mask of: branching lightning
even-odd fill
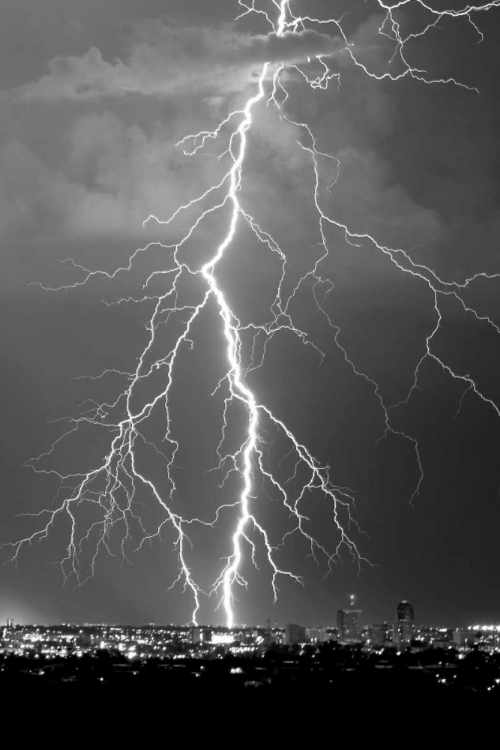
[[[420,476],[412,497],[418,494],[425,474],[416,438],[393,426],[392,416],[398,406],[409,401],[418,385],[419,373],[426,358],[434,361],[453,379],[464,383],[464,395],[471,391],[500,415],[500,406],[487,396],[471,375],[458,372],[434,352],[433,343],[442,321],[441,302],[454,297],[464,312],[500,332],[494,321],[467,305],[464,294],[477,279],[499,279],[500,274],[479,273],[461,282],[443,280],[430,268],[414,262],[405,249],[387,247],[368,234],[358,232],[329,214],[325,201],[336,180],[324,192],[320,165],[324,159],[330,160],[338,176],[341,164],[335,156],[321,152],[309,124],[293,120],[287,112],[287,73],[295,72],[312,88],[325,89],[341,75],[330,68],[329,62],[339,51],[314,57],[321,72],[311,74],[310,63],[263,63],[256,88],[243,107],[230,112],[214,130],[187,135],[177,144],[188,158],[196,158],[209,143],[222,143],[218,160],[229,159],[229,168],[218,182],[175,211],[167,220],[150,215],[146,221],[169,226],[179,217],[199,213],[178,243],[164,248],[172,261],[172,269],[152,271],[139,297],[118,301],[153,304],[146,342],[133,371],[107,370],[96,377],[103,378],[111,372],[125,381],[125,386],[112,403],[90,403],[45,453],[27,462],[37,472],[53,474],[60,480],[55,509],[44,509],[35,515],[44,521],[39,531],[9,544],[15,562],[23,548],[47,538],[61,515],[70,520],[70,536],[61,566],[65,578],[74,577],[80,584],[93,574],[101,550],[114,554],[111,535],[119,532],[122,558],[159,536],[166,525],[174,531],[179,573],[173,585],[180,583],[193,597],[192,622],[196,623],[202,595],[215,595],[230,628],[235,622],[235,590],[247,584],[243,571],[246,557],[257,566],[256,549],[261,546],[270,567],[272,592],[276,601],[281,576],[302,582],[300,575],[280,564],[280,550],[291,534],[302,535],[318,563],[323,559],[329,570],[346,550],[359,565],[366,562],[350,530],[357,527],[352,514],[353,492],[332,482],[329,466],[321,464],[280,416],[260,400],[248,384],[248,375],[262,366],[269,342],[285,330],[315,352],[321,362],[325,355],[307,333],[293,323],[291,305],[299,291],[310,282],[314,302],[333,332],[333,341],[354,374],[368,383],[380,405],[385,425],[381,439],[389,434],[412,444]],[[326,230],[331,225],[340,230],[352,246],[369,243],[403,273],[428,286],[434,301],[435,324],[425,341],[424,354],[415,368],[413,384],[403,403],[385,404],[378,382],[357,368],[341,341],[341,332],[328,313],[325,305],[334,288],[331,280],[322,276],[321,265],[329,253]],[[206,313],[208,304],[216,304],[225,345],[226,372],[215,390],[224,390],[223,429],[217,452],[223,485],[232,473],[239,476],[241,491],[231,504],[220,506],[212,519],[189,518],[174,510],[176,456],[180,447],[173,433],[170,400],[179,353],[193,344],[191,336],[195,322]],[[297,146],[307,155],[314,178],[314,201],[322,247],[320,257],[287,296],[284,291],[288,254],[240,201],[249,134],[260,107],[271,107],[297,134]],[[459,10],[437,11],[421,0],[404,0],[392,5],[376,0],[384,18],[379,30],[395,46],[388,70],[380,74],[370,69],[342,29],[342,21],[294,15],[292,0],[271,0],[268,11],[256,6],[256,0],[239,0],[240,18],[254,14],[264,18],[277,38],[302,33],[307,29],[333,29],[342,42],[342,50],[366,75],[379,80],[412,77],[427,85],[452,84],[469,88],[456,79],[433,79],[407,62],[406,45],[439,25],[440,20],[462,18],[473,26],[480,42],[483,37],[473,17],[500,5],[500,0]],[[243,324],[231,308],[217,276],[217,265],[232,248],[240,224],[248,226],[257,240],[279,259],[281,274],[267,324]],[[226,506],[238,511],[220,571],[209,593],[201,589],[189,561],[189,525],[215,526]],[[88,424],[111,433],[110,447],[101,464],[88,473],[66,474],[40,466],[43,459],[51,458],[59,443]],[[208,261],[192,270],[183,259],[183,248],[207,217],[230,210],[226,233]],[[265,481],[274,489],[294,524],[279,542],[275,541],[253,511],[257,483]],[[330,548],[314,538],[300,504],[309,492],[317,492],[330,501],[337,536]],[[285,482],[266,460],[266,435],[270,428],[286,442],[289,451],[283,459],[293,458],[293,470]],[[166,495],[138,464],[137,451],[146,445],[164,458],[169,489]],[[236,452],[224,454],[228,407],[240,403],[246,415],[245,438]],[[137,257],[151,249],[149,245],[134,252],[126,265],[111,273],[89,269],[68,260],[84,277],[63,289],[79,287],[97,277],[112,279],[133,269]],[[413,3],[426,13],[429,20],[422,30],[403,37],[397,12]],[[153,497],[164,518],[152,531],[144,523],[137,505],[143,492]],[[164,446],[161,450],[145,436],[146,422],[162,406],[165,420]],[[188,278],[201,280],[205,291],[197,305],[183,304],[179,286]],[[155,354],[159,330],[173,321],[183,328],[169,351]],[[155,373],[163,373],[163,386],[139,408],[137,394],[143,383]],[[99,515],[82,533],[77,518],[80,506],[92,507]],[[153,278],[161,276],[168,282],[169,290],[162,294],[150,292]],[[94,549],[88,572],[82,559],[89,544]],[[140,542],[134,545],[133,528],[140,528]],[[298,493],[290,489],[296,481],[302,482]],[[251,351],[245,341],[250,335]]]

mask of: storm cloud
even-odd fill
[[[125,61],[107,62],[95,46],[81,57],[59,56],[49,63],[50,73],[35,83],[22,87],[18,93],[21,98],[28,100],[36,98],[54,100],[62,98],[87,99],[135,93],[165,97],[194,90],[228,94],[240,91],[246,87],[256,65],[266,62],[299,63],[314,55],[330,55],[346,46],[342,39],[307,29],[297,34],[287,33],[280,37],[273,35],[243,35],[230,27],[223,29],[170,27],[160,23],[143,23],[137,33],[139,38],[132,47]]]

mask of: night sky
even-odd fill
[[[263,14],[234,21],[239,9],[235,0],[4,0],[0,11],[0,244],[1,468],[0,561],[8,561],[13,548],[7,545],[43,526],[44,519],[20,515],[57,507],[58,477],[51,473],[91,471],[110,448],[111,432],[83,427],[38,463],[39,474],[23,464],[46,450],[91,402],[113,401],[125,384],[119,375],[80,380],[108,369],[131,370],[147,340],[146,325],[155,301],[108,303],[144,294],[142,284],[151,272],[173,268],[170,254],[158,244],[112,281],[100,275],[81,286],[83,270],[58,261],[69,258],[86,268],[111,273],[148,242],[174,243],[188,230],[191,213],[167,228],[153,221],[141,224],[151,213],[163,219],[221,178],[225,167],[217,143],[189,158],[175,144],[186,134],[213,129],[232,110],[241,108],[256,86],[263,61],[305,64],[306,57],[333,50],[329,68],[339,75],[326,90],[312,89],[296,73],[285,79],[289,97],[282,111],[293,120],[309,124],[319,151],[336,157],[321,161],[323,211],[358,234],[371,234],[382,245],[406,250],[413,262],[431,268],[443,281],[460,283],[480,272],[500,275],[500,7],[466,18],[444,19],[405,47],[406,60],[429,79],[455,78],[463,87],[451,84],[426,84],[407,76],[395,81],[371,78],[342,51],[333,25],[308,25],[315,32],[278,42]],[[351,526],[359,552],[371,562],[358,568],[346,549],[330,574],[324,559],[317,566],[306,542],[294,533],[280,551],[280,563],[304,578],[304,586],[280,577],[278,603],[273,604],[270,574],[260,547],[256,554],[259,572],[250,566],[248,545],[243,563],[249,586],[236,591],[236,621],[261,625],[270,617],[274,623],[335,624],[336,612],[356,592],[363,622],[395,619],[396,603],[407,598],[415,607],[416,621],[447,626],[500,621],[500,279],[480,277],[462,295],[468,314],[454,296],[439,296],[442,321],[430,347],[458,375],[470,375],[484,400],[426,357],[419,367],[417,384],[407,402],[390,411],[394,429],[418,441],[424,478],[412,499],[420,478],[413,441],[389,433],[384,439],[384,416],[373,383],[355,374],[315,304],[310,280],[303,283],[289,306],[295,325],[308,334],[309,346],[283,331],[269,342],[264,364],[247,378],[260,403],[266,403],[322,464],[328,464],[334,484],[350,487],[356,495],[354,517],[362,532]],[[99,553],[93,577],[78,588],[73,577],[64,584],[59,562],[64,557],[70,525],[61,515],[45,541],[21,548],[17,563],[0,566],[0,622],[189,622],[193,600],[180,586],[169,590],[178,573],[171,529],[121,560],[119,526]],[[334,285],[324,310],[340,331],[336,339],[357,369],[377,384],[385,405],[401,404],[407,398],[437,319],[433,296],[426,282],[400,271],[370,241],[349,244],[339,228],[326,227],[329,256],[319,266]],[[211,395],[226,370],[221,323],[213,303],[192,329],[193,348],[183,347],[174,371],[171,399],[172,431],[179,444],[174,471],[173,512],[210,521],[218,505],[234,502],[241,490],[238,478],[232,474],[221,490],[222,473],[208,471],[217,464],[224,391]],[[289,259],[283,288],[288,294],[322,255],[311,160],[299,144],[305,134],[259,104],[249,138],[240,202],[270,234]],[[241,223],[216,276],[243,325],[268,321],[280,273],[279,260]],[[359,59],[375,75],[383,75],[395,44],[379,33],[382,16],[376,0],[293,0],[293,13],[323,19],[348,11],[341,24]],[[228,554],[234,509],[223,512],[215,529],[190,525],[191,546],[186,553],[198,584],[208,590]],[[215,212],[186,245],[183,259],[195,268],[211,257],[227,231],[228,208]],[[273,489],[257,479],[252,502],[274,545],[293,527]],[[337,544],[331,504],[314,492],[303,499],[309,529],[328,548]],[[266,424],[266,460],[281,477],[294,473],[289,444]],[[145,448],[140,454],[141,467],[166,496],[165,459]],[[420,33],[430,18],[411,3],[397,15],[403,34]],[[242,407],[228,411],[227,445],[230,450],[245,437]],[[142,489],[137,498],[138,510],[148,531],[164,519]],[[216,596],[202,597],[201,623],[224,623]],[[163,327],[156,343],[158,357],[172,346],[176,320]],[[199,282],[182,289],[183,304],[197,304],[203,291]],[[161,447],[163,413],[148,426],[147,439]],[[92,559],[92,535],[82,550],[83,577]],[[97,517],[93,510],[79,520],[82,537]],[[278,11],[270,0],[255,3],[275,20]],[[149,290],[160,295],[166,276],[158,274]],[[433,8],[455,8],[452,0],[434,0]],[[69,290],[43,290],[78,283]]]

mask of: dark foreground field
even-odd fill
[[[412,734],[434,730],[438,724],[450,733],[466,723],[476,722],[479,730],[487,717],[497,717],[500,709],[500,689],[490,665],[473,660],[458,667],[445,662],[422,665],[376,660],[345,663],[333,650],[325,659],[290,658],[290,654],[276,654],[262,658],[236,658],[228,655],[205,660],[192,658],[140,661],[131,661],[106,653],[61,659],[6,657],[0,664],[0,690],[3,721],[35,733],[42,727],[81,733],[103,731],[132,743],[134,733],[147,733],[154,727],[174,727],[186,736],[201,732],[216,721],[220,731],[237,729],[245,735],[271,726],[298,742],[299,733],[327,728],[339,738],[347,732],[389,740],[390,728],[404,724]]]

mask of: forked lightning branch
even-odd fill
[[[342,231],[347,242],[354,246],[367,243],[391,261],[401,274],[410,275],[432,292],[435,325],[424,340],[424,353],[415,370],[413,385],[404,403],[408,402],[418,384],[423,361],[432,359],[453,379],[463,383],[464,392],[472,392],[500,415],[500,408],[469,374],[459,372],[435,353],[433,341],[441,326],[443,301],[452,296],[467,314],[500,331],[492,319],[482,316],[464,301],[464,293],[477,278],[500,279],[500,274],[481,273],[460,282],[440,278],[431,268],[415,263],[406,248],[390,248],[332,216],[319,167],[324,159],[332,160],[338,175],[340,163],[334,154],[322,153],[310,124],[294,120],[287,105],[293,94],[293,80],[299,78],[312,88],[324,90],[340,81],[333,59],[342,52],[370,78],[395,80],[407,76],[431,86],[455,85],[469,88],[457,79],[434,79],[407,60],[407,43],[421,37],[445,17],[466,19],[482,40],[475,16],[500,5],[500,0],[459,10],[438,11],[420,0],[403,0],[393,5],[377,0],[383,19],[378,32],[390,40],[398,73],[372,71],[342,28],[342,18],[320,19],[295,14],[293,0],[239,1],[239,19],[257,14],[269,24],[269,35],[285,42],[291,36],[319,30],[332,36],[332,50],[294,63],[267,61],[261,67],[257,83],[242,108],[229,112],[214,130],[188,134],[177,144],[187,159],[200,159],[209,144],[219,146],[219,159],[228,158],[229,166],[222,178],[169,217],[150,216],[146,221],[166,226],[198,209],[198,215],[176,245],[164,247],[175,263],[170,271],[159,268],[151,273],[144,286],[144,297],[155,304],[147,328],[147,339],[134,371],[125,373],[126,386],[113,402],[96,404],[76,418],[68,419],[69,427],[44,454],[28,462],[35,471],[53,474],[61,481],[55,506],[37,513],[41,526],[31,535],[2,545],[11,549],[10,559],[16,561],[23,549],[50,537],[61,515],[71,522],[65,557],[61,562],[64,576],[82,583],[93,573],[100,553],[113,552],[117,532],[121,539],[121,554],[126,558],[133,535],[131,529],[139,527],[142,535],[135,549],[159,537],[167,525],[174,532],[178,574],[172,585],[180,584],[193,599],[192,620],[195,624],[203,595],[214,596],[214,607],[222,607],[229,628],[236,622],[238,588],[248,586],[244,571],[264,552],[269,566],[272,595],[277,599],[280,579],[288,577],[302,584],[300,573],[283,565],[281,551],[293,535],[301,535],[315,560],[329,570],[346,552],[359,566],[365,559],[351,531],[356,531],[351,490],[336,485],[327,465],[318,460],[281,414],[276,414],[249,385],[249,373],[262,365],[269,342],[285,332],[324,357],[310,335],[293,322],[292,304],[299,293],[310,287],[314,302],[331,329],[332,340],[354,374],[370,385],[385,422],[385,432],[411,444],[419,474],[413,495],[418,494],[425,473],[416,438],[393,426],[394,405],[384,402],[378,382],[358,368],[340,341],[340,330],[328,315],[326,303],[333,292],[333,280],[321,274],[330,249],[326,232],[331,225]],[[229,475],[237,475],[240,489],[232,500],[222,503],[210,521],[179,514],[176,502],[176,459],[179,449],[171,413],[171,396],[180,354],[190,344],[193,328],[214,302],[218,311],[218,326],[224,342],[220,355],[226,372],[215,390],[223,393],[223,433],[216,449],[224,484]],[[270,107],[296,134],[296,148],[306,153],[314,185],[312,194],[322,246],[320,256],[286,294],[287,247],[279,245],[260,216],[250,214],[241,198],[252,128],[262,106]],[[279,259],[281,273],[267,324],[242,323],[232,308],[218,275],[218,265],[233,250],[241,226],[249,228],[258,242]],[[59,443],[88,424],[102,429],[112,436],[104,460],[89,472],[72,474],[53,468],[43,468],[40,461],[51,457]],[[195,524],[217,527],[221,522],[222,510],[231,507],[237,519],[227,531],[220,571],[209,592],[202,590],[190,561],[191,545],[189,531]],[[147,442],[146,426],[160,404],[165,416],[164,456],[167,482],[159,486],[140,464],[137,451]],[[219,212],[228,222],[209,260],[194,270],[187,265],[182,253],[196,229]],[[294,524],[278,541],[258,519],[255,506],[259,486],[267,482]],[[302,502],[309,493],[321,494],[331,505],[333,525],[331,545],[313,537]],[[284,481],[278,467],[270,467],[266,456],[267,436],[271,427],[287,447],[283,458],[293,456],[293,474]],[[234,453],[223,453],[229,408],[236,403],[244,408],[244,439]],[[73,264],[84,273],[83,279],[62,288],[68,291],[97,277],[112,278],[125,271],[134,272],[134,262],[151,247],[137,248],[126,265],[110,273]],[[417,4],[429,20],[419,31],[403,36],[397,13]],[[188,276],[200,278],[205,289],[201,300],[197,305],[181,304],[180,286]],[[171,348],[158,354],[158,330],[175,318],[183,327]],[[162,387],[138,409],[136,395],[142,384],[155,372],[163,373]],[[145,495],[152,498],[164,519],[154,528],[148,528],[140,513],[140,499]],[[149,289],[157,274],[170,277],[169,290],[152,298]],[[99,516],[83,530],[78,521],[81,506],[91,506]],[[89,573],[83,559],[93,542]],[[464,96],[476,96],[470,88]],[[120,419],[111,417],[121,410]]]

